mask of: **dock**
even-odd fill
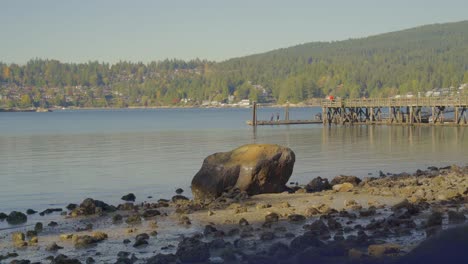
[[[257,111],[258,105],[254,101],[252,120],[247,121],[247,124],[252,126],[265,125],[319,124],[328,125],[361,125],[365,124],[370,125],[433,125],[456,126],[468,126],[468,96],[459,96],[455,97],[397,98],[374,98],[352,99],[322,100],[321,104],[322,112],[316,118],[316,120],[289,120],[289,106],[285,106],[285,118],[282,120],[257,120]],[[447,118],[448,114],[453,115]]]
[[[275,121],[261,120],[257,120],[256,124],[257,126],[264,125],[288,125],[307,124],[322,124],[322,121],[318,120],[283,120]],[[252,120],[248,120],[246,123],[249,125],[253,125],[253,121]]]

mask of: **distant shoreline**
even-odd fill
[[[248,106],[151,106],[147,107],[137,106],[131,106],[122,108],[120,107],[76,107],[56,108],[50,107],[52,108],[43,108],[50,111],[65,110],[112,110],[135,109],[139,110],[146,109],[213,109],[211,108],[220,109],[247,109],[252,108],[252,104]],[[26,108],[28,109],[12,108],[8,109],[4,108],[0,108],[0,112],[38,112],[38,108]],[[320,107],[317,105],[310,105],[304,104],[298,103],[300,104],[289,104],[290,108],[307,108]],[[260,107],[269,108],[283,108],[289,106],[286,104],[282,104],[280,105],[263,105]]]

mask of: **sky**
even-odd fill
[[[462,0],[319,0],[166,0],[25,0],[0,0],[0,62],[24,64],[32,58],[55,59],[65,62],[79,62],[96,61],[113,63],[123,60],[135,62],[146,62],[175,58],[187,60],[198,58],[219,61],[315,41],[335,41],[369,36],[429,24],[461,21],[468,19],[468,0]]]

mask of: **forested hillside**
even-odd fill
[[[468,21],[463,22],[431,25],[359,39],[331,42],[314,42],[245,57],[232,59],[218,63],[201,60],[188,61],[170,60],[145,64],[141,63],[122,62],[111,65],[106,63],[92,62],[79,64],[64,63],[54,60],[33,59],[24,65],[0,63],[0,107],[58,106],[86,106],[109,107],[179,105],[200,105],[203,101],[234,102],[247,98],[256,101],[299,102],[332,94],[341,97],[373,97],[422,92],[436,88],[455,86],[468,82]]]

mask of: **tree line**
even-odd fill
[[[23,65],[0,63],[0,94],[3,105],[23,107],[30,106],[85,106],[108,107],[179,105],[185,104],[196,105],[206,101],[226,102],[247,99],[268,102],[301,102],[330,95],[346,98],[373,97],[386,97],[400,94],[424,92],[435,88],[456,87],[463,83],[468,83],[468,20],[463,22],[431,25],[359,39],[331,42],[316,42],[225,61],[217,63],[200,59],[187,61],[174,59],[148,63],[119,62],[112,64],[98,62],[78,63],[65,63],[55,60],[33,59]]]

